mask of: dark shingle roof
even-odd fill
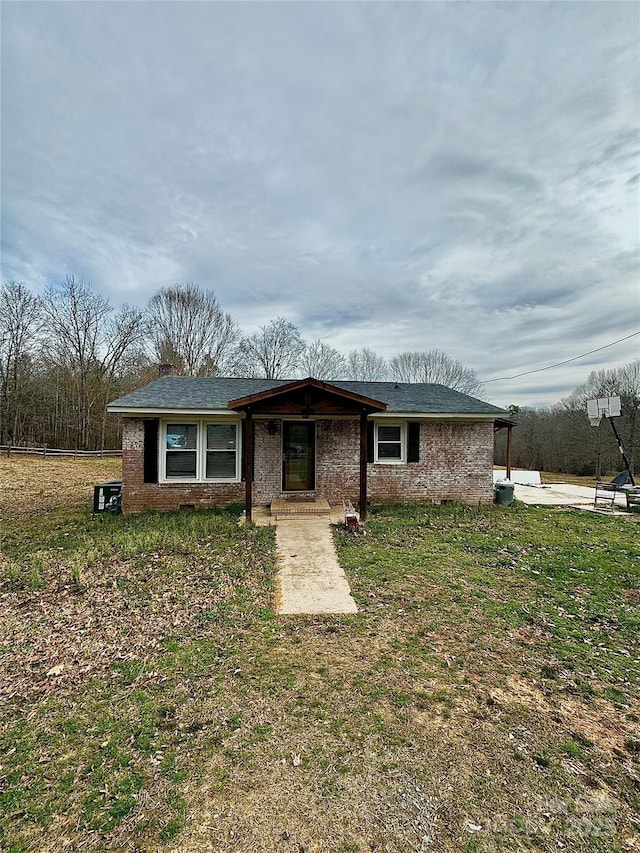
[[[504,411],[490,404],[439,384],[427,383],[361,382],[336,381],[332,384],[365,396],[368,396],[386,403],[388,412],[419,413],[484,414],[505,415]]]
[[[225,410],[229,401],[286,385],[297,380],[278,380],[208,377],[165,376],[110,403],[109,410],[116,408],[128,412],[156,410],[184,411]],[[408,413],[471,414],[505,416],[507,412],[490,404],[438,384],[379,382],[335,381],[328,383],[344,390],[386,403],[388,412]]]

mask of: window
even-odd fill
[[[207,424],[206,479],[235,479],[237,458],[236,449],[236,424],[219,424]]]
[[[166,425],[166,478],[196,478],[197,446],[197,425],[185,423],[171,423]]]
[[[406,440],[406,429],[404,424],[377,424],[375,434],[375,461],[381,463],[401,463],[406,461],[406,454],[405,450]]]
[[[239,426],[238,422],[216,422],[198,421],[196,422],[166,422],[163,428],[164,442],[163,477],[164,481],[177,480],[202,481],[236,481],[240,480]]]

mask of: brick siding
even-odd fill
[[[493,426],[492,422],[437,422],[425,421],[420,424],[420,462],[401,465],[368,464],[368,496],[373,503],[416,501],[426,503],[437,503],[443,500],[456,500],[471,504],[492,502]],[[245,501],[245,483],[144,483],[144,428],[142,419],[125,418],[123,425],[123,510],[127,513],[148,509],[174,510],[184,506],[203,507],[222,506]],[[350,420],[318,420],[316,424],[316,494],[323,495],[330,503],[340,503],[344,497],[357,502],[359,490],[359,422]],[[282,496],[281,424],[276,420],[277,430],[270,436],[267,421],[255,421],[255,480],[253,486],[254,504],[269,504],[272,499]]]
[[[493,498],[492,470],[493,466],[493,424],[489,422],[476,423],[462,422],[424,422],[420,423],[420,442],[419,463],[396,464],[368,464],[368,496],[371,501],[379,503],[416,501],[426,503],[455,500],[471,504],[490,503]],[[317,490],[333,503],[347,497],[356,502],[359,491],[359,424],[353,421],[319,421],[317,431],[318,443],[317,460]]]

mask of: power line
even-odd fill
[[[485,380],[480,380],[485,384],[490,382],[510,380],[535,373],[540,372],[564,365],[605,349],[619,343],[627,340],[635,336],[640,335],[640,331],[637,331],[627,336],[600,347],[561,362],[547,366],[527,371],[508,377],[502,377]]]

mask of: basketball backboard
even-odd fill
[[[587,400],[587,414],[593,427],[598,426],[602,417],[618,417],[621,413],[621,403],[619,395],[612,397],[605,397]]]

